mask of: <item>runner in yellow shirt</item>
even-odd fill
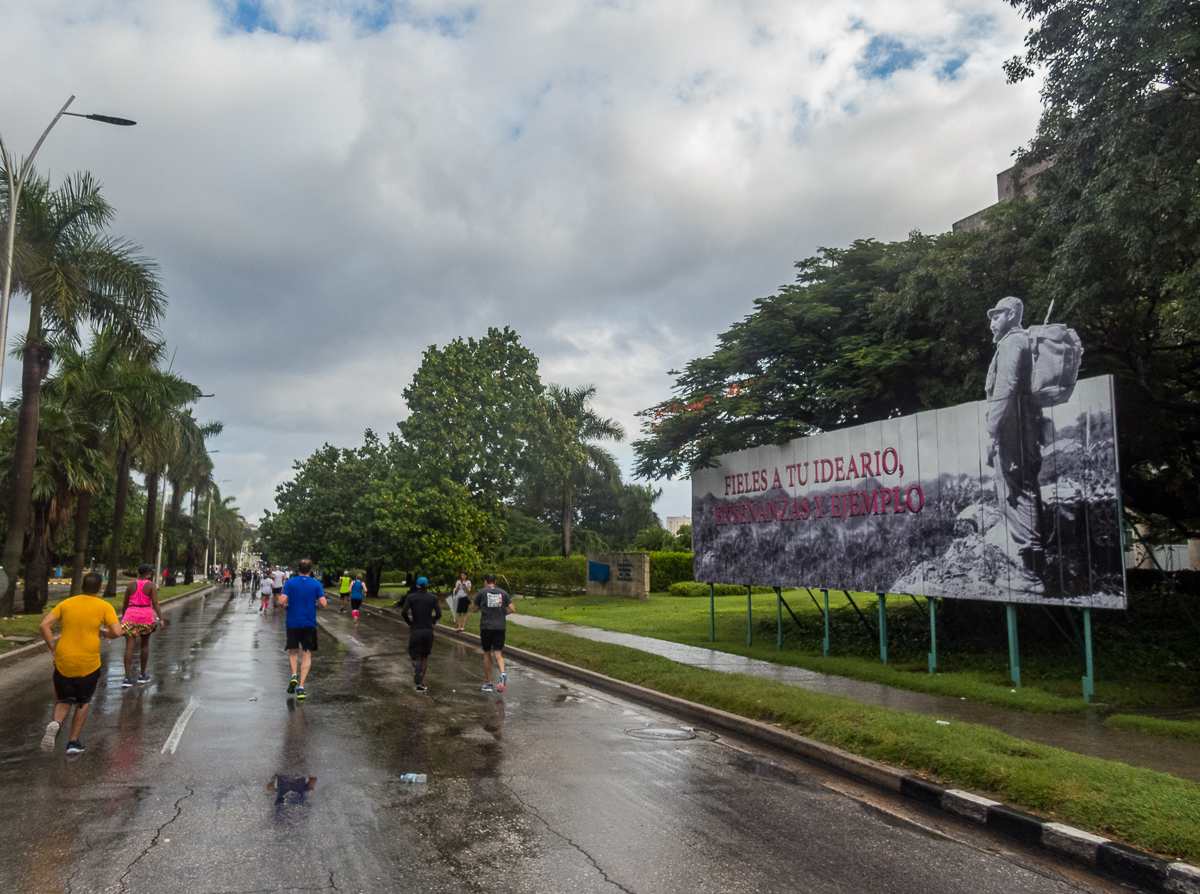
[[[345,613],[352,583],[352,580],[348,570],[343,572],[340,582],[339,591],[341,604],[340,613]]]
[[[75,708],[67,754],[81,754],[85,749],[79,737],[101,674],[99,638],[119,639],[122,635],[120,623],[112,605],[98,597],[103,580],[100,574],[91,571],[82,578],[82,595],[71,597],[55,605],[41,622],[39,630],[54,657],[53,682],[57,701],[53,720],[48,725],[41,744],[45,751],[53,750],[57,735],[73,704]],[[61,621],[62,633],[56,645],[53,637],[52,627]]]

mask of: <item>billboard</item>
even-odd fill
[[[1126,608],[1112,378],[1107,376],[1079,381],[1048,400],[1044,392],[1011,395],[849,428],[717,457],[720,466],[692,473],[693,543],[696,581],[776,586],[798,586],[954,598],[1105,608]]]

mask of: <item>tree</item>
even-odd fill
[[[874,421],[981,398],[992,348],[985,311],[1006,294],[1024,295],[1030,318],[1046,310],[1044,279],[1052,250],[1034,204],[1020,199],[989,211],[985,230],[928,236],[915,232],[905,241],[889,243],[858,239],[847,249],[821,249],[818,255],[797,263],[797,283],[755,303],[755,311],[721,335],[713,355],[692,361],[677,377],[672,398],[642,412],[642,438],[634,443],[638,477],[653,478],[683,474],[708,465],[713,456],[760,445],[782,443],[817,432]]]
[[[1044,228],[1055,237],[1053,264],[1047,275],[1046,296],[1056,301],[1056,317],[1070,320],[1082,338],[1089,371],[1113,373],[1116,384],[1123,498],[1128,507],[1166,517],[1193,536],[1200,535],[1200,303],[1200,167],[1196,162],[1200,125],[1200,7],[1187,0],[1009,0],[1034,26],[1026,38],[1027,52],[1006,65],[1011,82],[1043,71],[1043,113],[1034,139],[1018,159],[1022,165],[1054,161],[1037,180],[1038,201],[1044,208]]]
[[[375,482],[366,506],[373,516],[375,525],[392,544],[393,554],[401,568],[423,575],[433,582],[447,583],[457,577],[460,570],[480,567],[485,553],[480,547],[488,531],[488,514],[476,504],[466,488],[446,478],[435,481],[422,480],[420,476],[395,475]]]
[[[589,404],[597,391],[592,385],[571,389],[551,384],[549,388],[549,396],[556,410],[556,428],[567,440],[566,457],[559,476],[554,482],[558,497],[561,529],[561,553],[564,557],[571,555],[571,527],[575,512],[573,501],[575,491],[586,478],[592,478],[618,491],[621,486],[620,470],[612,454],[592,442],[599,440],[621,441],[624,437],[624,429],[614,420],[600,417]]]
[[[266,512],[259,531],[275,561],[295,561],[306,556],[324,568],[364,567],[368,595],[377,596],[383,566],[394,559],[396,545],[393,538],[377,527],[370,503],[376,492],[376,486],[389,478],[394,467],[404,464],[405,446],[394,436],[385,444],[372,431],[366,430],[363,446],[357,449],[340,449],[327,444],[306,459],[294,462],[295,476],[276,488],[276,513]]]
[[[0,205],[7,215],[15,215],[17,226],[12,269],[13,290],[25,293],[30,301],[30,317],[22,352],[22,398],[15,439],[8,526],[2,562],[9,579],[8,588],[0,601],[0,614],[11,614],[25,535],[29,521],[36,453],[41,382],[48,373],[52,351],[47,339],[48,329],[77,342],[79,325],[89,323],[107,327],[133,347],[144,348],[152,343],[165,300],[151,265],[132,244],[103,234],[114,212],[100,194],[98,184],[87,174],[79,174],[53,191],[48,180],[31,174],[15,209],[7,207],[7,195],[0,197]]]
[[[444,348],[428,347],[411,384],[402,392],[411,413],[399,426],[404,440],[412,448],[418,471],[428,480],[446,478],[464,485],[473,496],[494,507],[511,496],[522,473],[540,467],[558,473],[568,460],[566,443],[552,437],[552,409],[538,374],[538,359],[520,343],[518,335],[507,327],[502,330],[491,328],[483,339],[455,339]]]

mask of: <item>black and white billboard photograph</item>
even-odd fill
[[[800,586],[952,598],[1119,609],[1126,606],[1112,377],[1074,380],[1082,349],[1073,331],[1058,323],[1021,328],[1022,301],[1008,296],[987,313],[996,342],[984,400],[814,435],[777,446],[766,446],[720,456],[718,466],[693,472],[693,534],[696,580],[768,586]]]

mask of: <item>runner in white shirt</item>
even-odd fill
[[[261,578],[260,589],[260,601],[261,599],[260,613],[265,613],[273,591],[273,584],[272,577],[268,574],[263,574]]]
[[[272,578],[273,606],[278,604],[279,597],[282,592],[286,577],[284,572],[276,565]]]

